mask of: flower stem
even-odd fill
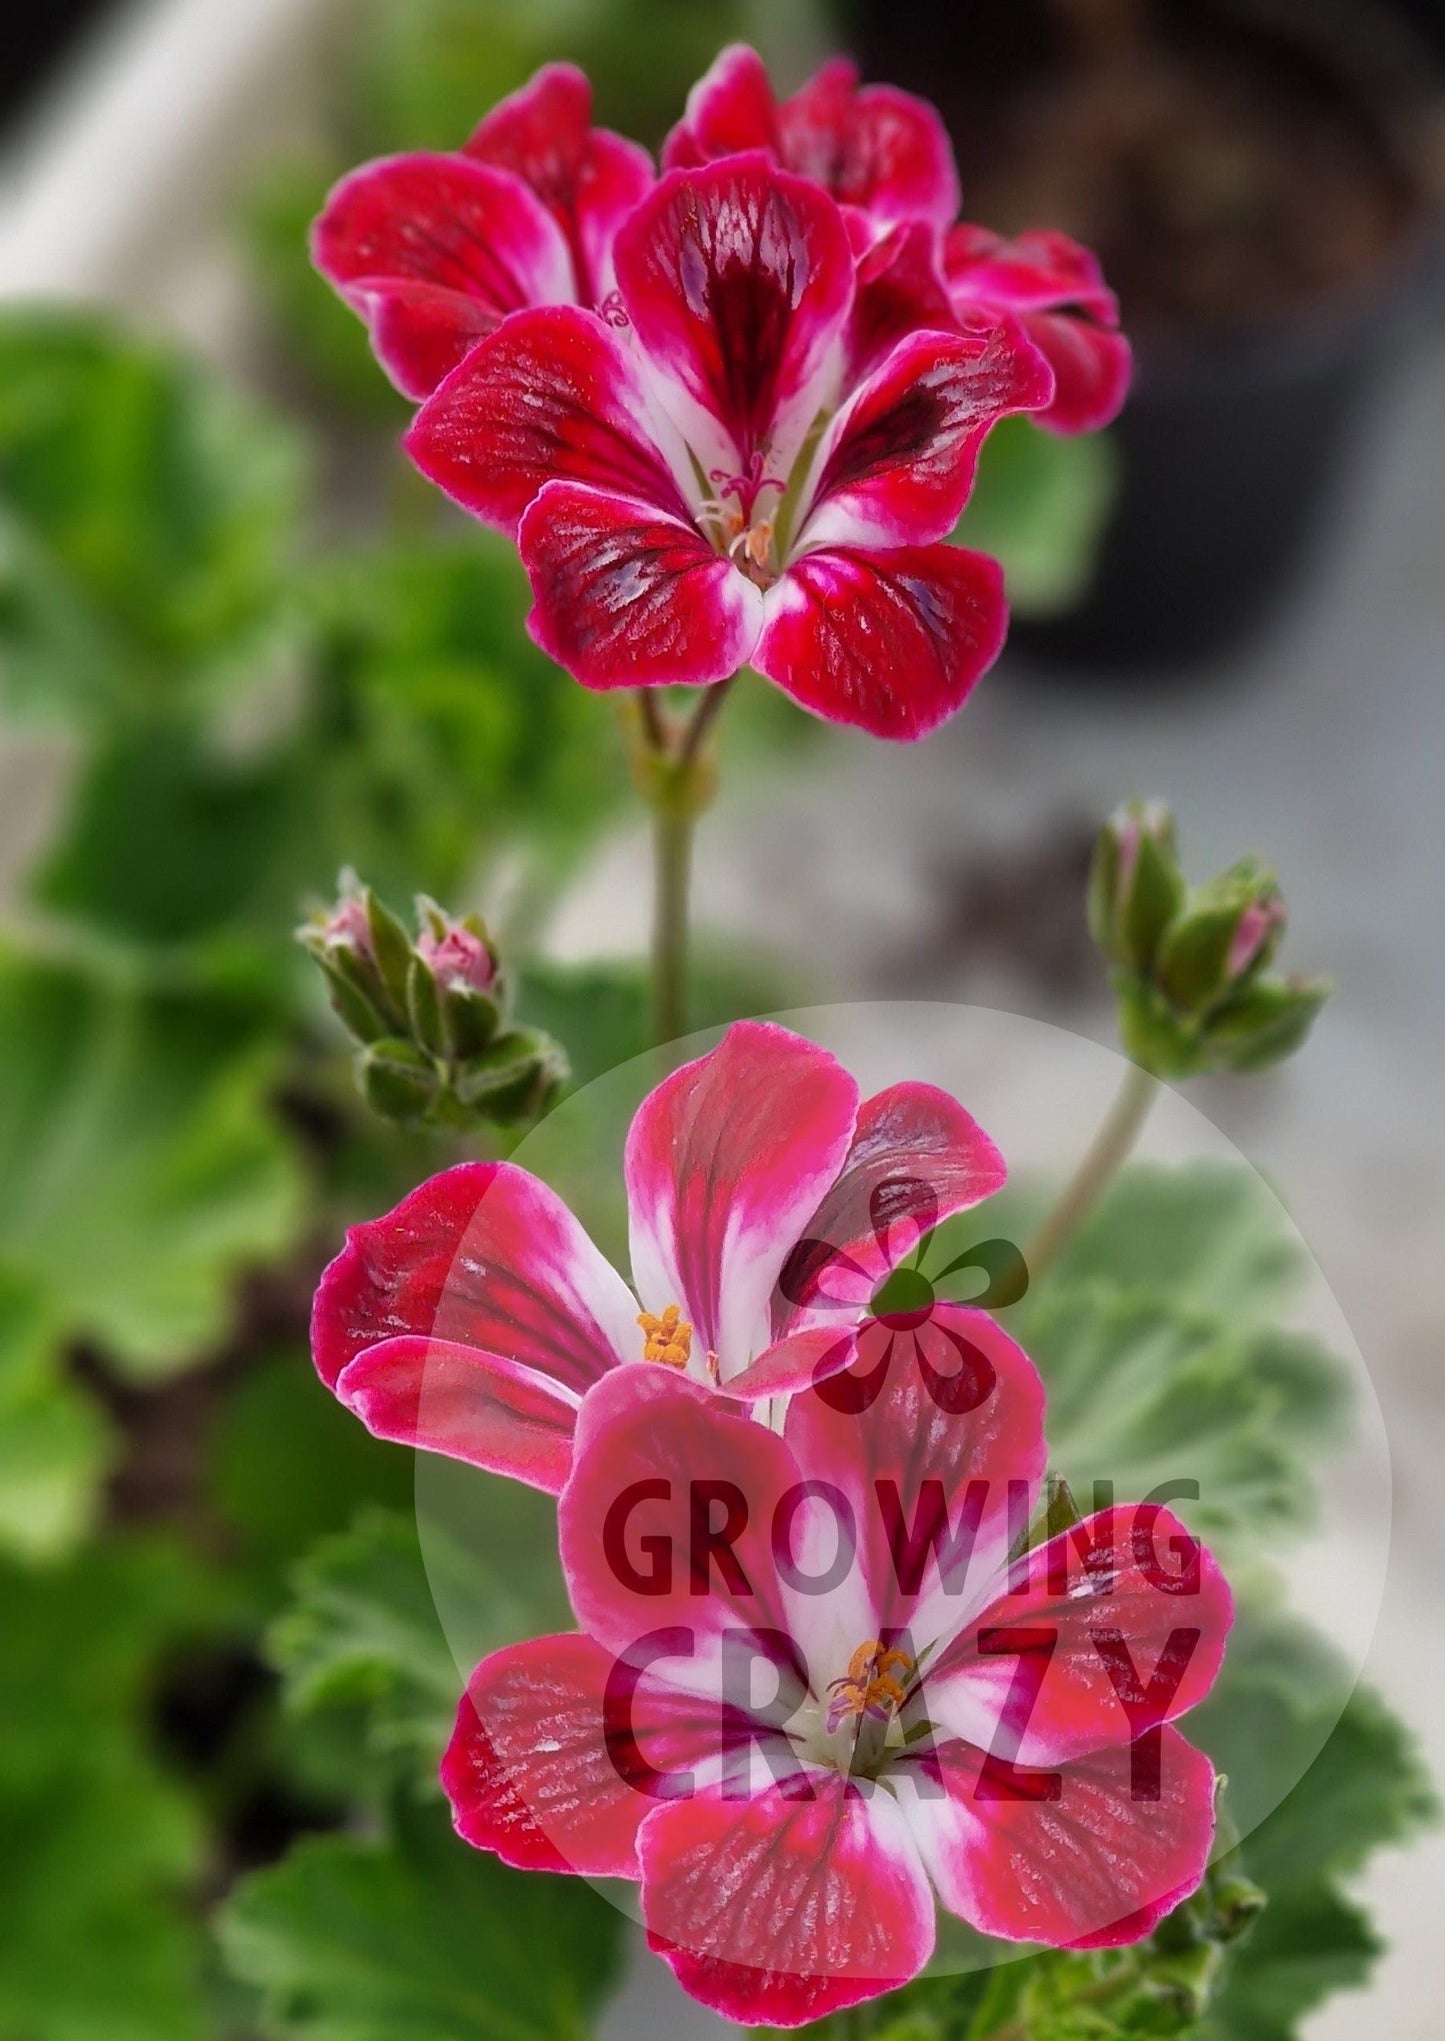
[[[653,811],[655,882],[652,958],[653,1013],[654,1040],[661,1046],[686,1033],[689,936],[689,897],[695,813],[659,804]]]
[[[715,792],[716,770],[707,739],[737,676],[708,686],[691,715],[679,723],[665,716],[652,689],[637,689],[633,758],[634,780],[652,810],[655,877],[652,965],[654,1039],[662,1046],[688,1031],[689,907],[693,841],[697,819]]]
[[[1108,1112],[1076,1172],[1024,1250],[1031,1281],[1035,1281],[1053,1263],[1094,1207],[1135,1145],[1160,1087],[1156,1078],[1132,1063]]]

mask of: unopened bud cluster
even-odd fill
[[[1124,1047],[1137,1063],[1161,1078],[1186,1078],[1208,1070],[1254,1071],[1284,1059],[1302,1044],[1329,991],[1328,982],[1287,977],[1271,970],[1287,921],[1284,900],[1273,873],[1254,859],[1243,859],[1203,886],[1189,887],[1178,863],[1173,817],[1160,803],[1130,802],[1115,812],[1098,838],[1089,888],[1089,921],[1092,934],[1112,967]]]
[[[451,917],[424,895],[416,900],[416,935],[348,871],[336,904],[297,932],[323,972],[333,1007],[358,1044],[356,1065],[359,1087],[373,1110],[394,1124],[460,1127],[482,1121],[506,1126],[538,1117],[555,1096],[569,1073],[565,1053],[548,1034],[510,1022],[510,985],[480,917]]]

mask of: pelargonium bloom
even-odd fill
[[[695,1997],[741,2022],[798,2026],[907,1982],[931,1957],[938,1905],[990,1936],[1078,1949],[1139,1940],[1199,1884],[1213,1843],[1215,1776],[1210,1761],[1169,1725],[1209,1692],[1232,1618],[1230,1591],[1210,1557],[1160,1504],[1117,1505],[1009,1560],[1038,1497],[1045,1461],[1042,1388],[1031,1363],[986,1313],[946,1306],[968,1395],[945,1396],[896,1356],[873,1400],[841,1410],[826,1383],[791,1398],[781,1435],[661,1369],[618,1371],[592,1393],[579,1420],[575,1466],[558,1504],[560,1551],[579,1631],[512,1645],[483,1660],[471,1679],[441,1771],[460,1835],[517,1867],[636,1879],[650,1942]]]
[[[765,149],[781,167],[815,181],[875,233],[904,221],[921,220],[940,230],[950,225],[958,211],[959,185],[951,144],[936,110],[926,102],[887,84],[859,87],[856,67],[845,58],[832,59],[795,95],[778,102],[762,59],[747,45],[728,46],[689,94],[685,115],[664,144],[663,163],[666,169],[693,168],[721,157],[755,149]]]
[[[583,1395],[615,1368],[644,1361],[745,1402],[784,1393],[851,1360],[840,1299],[858,1321],[876,1289],[937,1221],[998,1191],[1006,1174],[998,1151],[959,1104],[934,1086],[901,1082],[867,1099],[832,1055],[776,1025],[734,1024],[714,1050],[670,1075],[642,1102],[627,1136],[625,1166],[634,1289],[609,1265],[556,1193],[512,1163],[465,1163],[427,1181],[384,1218],[355,1227],[318,1288],[312,1323],[314,1361],[327,1386],[378,1435],[450,1455],[556,1493],[566,1479]]]
[[[583,72],[568,64],[549,64],[491,112],[457,153],[411,152],[367,163],[340,180],[313,230],[313,260],[367,325],[380,363],[405,396],[425,398],[476,342],[521,306],[553,303],[597,304],[612,290],[612,245],[621,222],[654,182],[652,159],[634,142],[591,125],[591,87]]]
[[[535,598],[529,627],[541,646],[589,688],[716,683],[750,663],[814,713],[892,738],[918,738],[955,711],[1000,649],[1006,622],[1001,570],[992,559],[943,543],[968,500],[982,438],[1002,415],[1048,404],[1053,376],[1018,324],[1006,315],[961,332],[913,332],[888,351],[859,388],[846,387],[848,332],[855,294],[854,255],[841,211],[818,186],[779,170],[759,151],[666,176],[629,216],[614,245],[617,289],[605,319],[563,306],[518,313],[469,354],[421,409],[406,442],[420,469],[475,515],[516,535]]]

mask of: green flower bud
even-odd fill
[[[1161,942],[1154,970],[1155,981],[1177,1010],[1201,1012],[1266,967],[1279,947],[1286,920],[1285,904],[1274,874],[1250,858],[1193,892]]]
[[[1172,817],[1157,803],[1129,803],[1116,812],[1099,836],[1090,883],[1089,920],[1094,937],[1112,964],[1122,1044],[1133,1060],[1157,1077],[1179,1081],[1211,1070],[1245,1071],[1263,1068],[1291,1054],[1303,1042],[1330,989],[1322,980],[1286,980],[1270,973],[1287,922],[1284,899],[1274,873],[1254,858],[1243,859],[1203,886],[1188,889],[1177,861]]]
[[[1123,969],[1141,974],[1150,970],[1158,943],[1184,900],[1186,887],[1177,862],[1173,816],[1160,802],[1123,803],[1106,824],[1097,841],[1088,891],[1088,916],[1091,933],[1106,957]]]
[[[497,953],[479,916],[451,917],[431,899],[417,898],[417,937],[350,872],[344,874],[338,903],[297,932],[325,976],[333,1007],[361,1048],[356,1064],[358,1083],[372,1109],[393,1123],[462,1127],[478,1121],[508,1126],[537,1116],[550,1104],[570,1074],[561,1046],[538,1030],[508,1025],[510,990]]]
[[[341,876],[338,899],[332,907],[317,914],[297,932],[297,937],[321,967],[333,1006],[349,1031],[365,1043],[406,1029],[405,1001],[397,998],[381,965],[376,938],[378,902],[349,868]],[[392,946],[390,930],[383,927],[383,939],[390,953]]]

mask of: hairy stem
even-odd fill
[[[1156,1079],[1132,1063],[1108,1112],[1076,1172],[1024,1250],[1031,1281],[1035,1281],[1053,1263],[1092,1210],[1135,1145],[1160,1087]]]

